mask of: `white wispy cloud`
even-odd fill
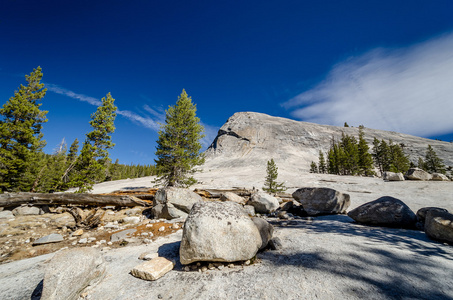
[[[117,110],[117,114],[122,116],[143,127],[158,131],[160,127],[159,123],[165,117],[165,113],[159,113],[158,111],[154,110],[147,105],[144,105],[143,110],[149,112],[149,114],[152,110],[152,116],[145,116],[126,110]],[[50,91],[59,94],[64,95],[68,97],[88,103],[95,106],[99,106],[102,105],[102,101],[96,98],[80,94],[74,92],[54,84],[46,83],[46,88]]]
[[[291,110],[294,117],[305,121],[323,124],[341,125],[345,122],[357,125],[363,124],[367,127],[401,132],[423,136],[432,136],[453,132],[453,34],[450,33],[427,41],[404,48],[394,49],[377,48],[360,56],[351,58],[334,66],[327,76],[325,80],[312,89],[305,92],[282,104],[286,108]]]
[[[53,84],[46,83],[45,85],[48,90],[58,94],[64,95],[69,97],[75,99],[88,103],[95,106],[99,106],[103,103],[98,99],[81,94],[78,94],[74,92],[61,87],[57,85]]]

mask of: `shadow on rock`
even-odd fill
[[[286,250],[282,253],[272,251],[261,254],[260,258],[268,262],[276,268],[289,265],[306,269],[308,274],[313,270],[331,275],[344,281],[343,292],[352,296],[362,298],[368,298],[373,294],[383,296],[388,299],[453,299],[453,275],[452,254],[447,247],[432,241],[422,232],[413,230],[365,226],[353,223],[352,219],[346,216],[324,216],[309,222],[302,220],[289,223],[284,228],[304,229],[287,236]],[[333,233],[354,238],[343,240],[337,250],[315,247],[316,251],[312,249],[301,251],[301,247],[292,245],[293,240],[317,239],[318,237],[329,238],[321,235]]]
[[[43,281],[45,280],[41,280],[34,290],[32,294],[30,299],[33,300],[40,300],[41,298],[42,293],[43,289]]]
[[[173,270],[180,271],[181,271],[183,266],[180,262],[179,255],[179,250],[181,242],[177,240],[177,242],[168,243],[164,244],[158,248],[158,253],[159,257],[163,257],[169,260],[174,261],[175,265]]]

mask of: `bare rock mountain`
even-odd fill
[[[281,172],[308,172],[311,161],[318,162],[318,156],[319,150],[326,152],[329,148],[333,137],[338,141],[343,132],[358,138],[359,129],[355,127],[341,127],[302,122],[279,117],[275,117],[260,113],[250,112],[237,112],[220,128],[217,136],[211,145],[206,151],[206,159],[205,170],[232,168],[242,169],[247,168],[252,169],[265,167],[267,161],[274,158]],[[386,140],[391,140],[395,143],[404,144],[404,151],[415,164],[420,156],[424,158],[427,148],[430,144],[447,166],[453,166],[453,143],[433,140],[395,132],[364,128],[365,137],[371,148],[374,137]]]

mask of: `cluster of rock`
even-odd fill
[[[227,192],[219,194],[219,201],[205,200],[192,191],[171,187],[158,190],[151,209],[130,209],[124,218],[134,217],[135,213],[141,213],[139,219],[143,216],[176,220],[185,219],[179,253],[179,260],[185,271],[203,271],[233,267],[238,263],[245,265],[250,264],[258,252],[268,249],[275,250],[282,247],[280,240],[273,236],[274,228],[268,221],[272,217],[289,220],[298,219],[309,219],[314,216],[330,214],[345,214],[351,203],[350,195],[328,188],[300,188],[293,193],[291,200],[286,201],[268,194],[256,191],[248,197],[242,197],[234,193]],[[348,216],[357,222],[365,225],[395,227],[412,229],[423,228],[429,237],[436,240],[453,243],[453,215],[440,208],[422,208],[416,214],[403,202],[392,197],[382,197],[358,207],[348,212]],[[76,299],[87,286],[93,285],[102,280],[105,272],[105,263],[99,250],[94,248],[76,248],[62,251],[54,256],[45,274],[42,295],[43,299]],[[145,253],[139,258],[146,261],[131,269],[131,275],[146,280],[157,280],[173,269],[177,262],[164,257],[159,257],[157,253]],[[129,235],[135,233],[136,228],[118,232],[118,236],[112,234],[112,239],[123,240]],[[147,220],[147,226],[153,226],[156,220]]]
[[[448,213],[446,209],[434,207],[425,207],[418,210],[416,214],[402,201],[392,197],[386,196],[364,204],[348,212],[348,216],[357,222],[362,224],[376,226],[393,227],[424,230],[427,236],[432,239],[453,244],[453,214]]]
[[[435,173],[431,174],[421,169],[417,168],[411,168],[405,173],[407,174],[400,173],[388,172],[384,172],[383,177],[384,180],[389,181],[402,181],[406,180],[425,181],[450,181],[450,180],[446,175],[439,173]]]

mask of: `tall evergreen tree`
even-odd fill
[[[86,138],[76,164],[76,175],[74,179],[74,183],[76,187],[79,187],[79,192],[84,192],[92,189],[92,185],[97,182],[102,181],[106,178],[106,171],[110,160],[108,150],[114,147],[115,144],[111,141],[111,136],[115,130],[114,122],[116,117],[116,112],[117,108],[114,104],[114,100],[109,92],[102,100],[102,105],[97,108],[96,112],[91,115],[92,120],[89,122],[93,129],[92,131],[86,134]]]
[[[358,158],[359,174],[365,175],[367,176],[372,175],[374,174],[373,167],[373,160],[372,156],[369,152],[369,147],[364,137],[364,134],[363,129],[364,129],[363,125],[359,125],[359,132],[358,153]]]
[[[319,173],[318,166],[313,160],[310,165],[310,173]]]
[[[319,173],[323,174],[327,173],[327,167],[324,156],[323,152],[320,149],[319,151],[319,158],[318,169]]]
[[[342,133],[342,137],[340,141],[340,164],[342,171],[342,175],[356,175],[359,170],[359,162],[358,151],[357,140],[352,136]]]
[[[42,76],[42,69],[38,66],[30,75],[26,75],[27,86],[20,85],[19,89],[3,106],[0,110],[0,187],[1,191],[30,191],[36,176],[40,169],[39,160],[42,149],[45,145],[41,131],[43,123],[48,122],[46,117],[47,111],[40,110],[41,103],[38,102],[46,95],[46,90],[41,82]]]
[[[390,139],[389,144],[389,156],[390,162],[388,171],[396,172],[400,172],[404,173],[408,170],[410,166],[410,162],[408,157],[404,154],[403,150],[403,146],[400,144],[394,144]]]
[[[197,182],[191,175],[196,171],[195,167],[204,164],[204,156],[200,151],[202,147],[200,141],[204,136],[203,132],[205,128],[200,124],[200,120],[196,115],[196,105],[193,104],[191,98],[187,94],[184,89],[176,102],[175,106],[170,106],[166,112],[165,124],[162,124],[157,143],[156,157],[159,159],[155,160],[158,174],[158,178],[154,183],[166,186],[178,186],[187,187]]]
[[[424,164],[425,168],[428,172],[446,174],[446,169],[442,159],[438,157],[436,152],[434,150],[431,145],[428,145],[427,150],[425,156]]]
[[[273,159],[271,159],[271,160],[267,162],[267,174],[264,185],[263,190],[269,193],[273,193],[282,192],[286,190],[286,188],[283,183],[279,183],[277,182],[278,172],[278,168]],[[313,161],[312,163],[316,166],[316,165]]]

